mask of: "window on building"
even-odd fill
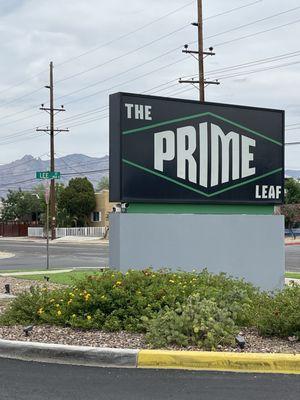
[[[92,223],[93,222],[100,222],[101,220],[101,213],[97,211],[95,212],[93,212],[91,216]]]

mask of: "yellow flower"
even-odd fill
[[[44,308],[40,308],[37,312],[38,315],[40,315],[44,312],[43,309]]]
[[[58,309],[60,306],[60,304],[57,303],[56,306]]]
[[[117,281],[116,284],[118,286],[120,286],[122,283],[122,281]]]
[[[175,283],[175,281],[170,279],[169,282],[171,283]]]
[[[87,320],[91,320],[93,318],[89,315],[87,315]]]
[[[73,292],[70,292],[69,295],[70,297],[74,297],[75,296]]]
[[[86,302],[87,301],[88,301],[91,296],[92,295],[88,293],[84,296]]]
[[[50,301],[50,303],[56,302],[54,301],[56,300],[52,298]]]
[[[59,315],[60,317],[62,313],[59,309],[57,312],[58,317]]]
[[[76,314],[73,314],[72,317],[75,318],[76,316]]]
[[[106,299],[106,297],[107,296],[103,295],[102,294],[101,299]]]
[[[69,306],[72,302],[72,299],[70,299],[67,303]]]

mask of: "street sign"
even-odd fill
[[[38,171],[40,172],[36,172],[36,179],[60,179],[61,175],[61,173],[56,171],[55,172],[47,171]]]
[[[260,204],[282,204],[284,195],[284,111],[278,110],[214,103],[123,93],[118,93],[110,96],[110,201],[153,203]]]

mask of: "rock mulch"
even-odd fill
[[[106,332],[95,330],[90,331],[65,327],[40,325],[42,326],[34,326],[33,330],[27,338],[23,331],[24,326],[0,326],[0,339],[62,344],[73,345],[80,345],[84,346],[99,347],[138,349],[144,349],[148,348],[146,343],[144,334],[136,334],[125,332]],[[283,339],[274,337],[268,338],[260,336],[256,330],[248,328],[239,333],[245,337],[246,345],[243,350],[238,347],[219,347],[217,351],[244,352],[283,353],[300,354],[300,341],[296,341],[295,338]],[[4,289],[4,284],[11,284],[11,294],[17,295],[25,290],[29,290],[31,286],[45,286],[50,290],[56,289],[62,286],[48,282],[40,282],[9,277],[0,277],[0,290]],[[173,346],[168,349],[177,350],[201,351],[202,349],[195,347],[181,348]],[[0,303],[0,313],[4,312],[8,302]]]
[[[25,336],[22,326],[14,326],[8,327],[4,326],[0,327],[0,339],[15,340],[37,342],[71,345],[76,345],[97,347],[124,348],[133,349],[146,347],[144,335],[124,332],[115,332],[111,333],[93,330],[89,331],[64,327],[52,326],[35,326],[28,337]]]
[[[50,290],[53,290],[61,287],[64,285],[55,284],[50,282],[44,281],[35,281],[31,280],[14,278],[15,277],[0,276],[0,290],[3,294],[4,292],[4,286],[7,284],[11,285],[10,286],[11,294],[16,295],[20,294],[22,292],[30,290],[31,287],[46,287]]]

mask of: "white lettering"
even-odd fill
[[[190,182],[197,183],[197,165],[193,155],[196,149],[196,129],[192,126],[186,126],[177,130],[177,175],[179,178],[186,179],[186,167],[188,164],[188,179]]]
[[[145,120],[152,120],[151,111],[152,111],[152,107],[147,105],[145,107]]]
[[[143,120],[144,118],[144,109],[143,105],[135,105],[135,119],[139,119]]]
[[[134,106],[133,104],[125,104],[125,105],[127,112],[127,118],[130,119],[132,118],[132,110]]]
[[[244,178],[255,174],[256,172],[256,168],[254,167],[250,167],[250,162],[254,160],[254,155],[250,151],[250,147],[255,147],[256,145],[256,141],[252,139],[245,136],[242,136],[242,172],[241,177]]]
[[[227,183],[229,180],[229,161],[230,145],[232,145],[232,179],[234,180],[239,179],[239,139],[239,135],[234,132],[229,132],[226,136],[219,126],[211,124],[211,153],[212,157],[211,164],[211,186],[215,186],[219,184],[219,144],[221,141],[222,157],[222,183]]]
[[[260,185],[256,185],[255,192],[255,198],[257,199],[261,199],[261,197],[259,189],[260,189],[259,186]]]
[[[279,199],[281,195],[282,191],[282,187],[280,186],[276,186],[276,198]]]
[[[209,186],[208,185],[208,123],[201,123],[200,126],[199,136],[200,146],[200,156],[199,173],[200,177],[199,178],[199,185],[205,187]]]
[[[269,193],[268,198],[271,199],[275,199],[275,188],[274,186],[270,186],[269,191]]]
[[[156,170],[163,171],[164,161],[170,161],[174,159],[175,155],[175,135],[173,131],[163,131],[154,135],[154,167]]]

